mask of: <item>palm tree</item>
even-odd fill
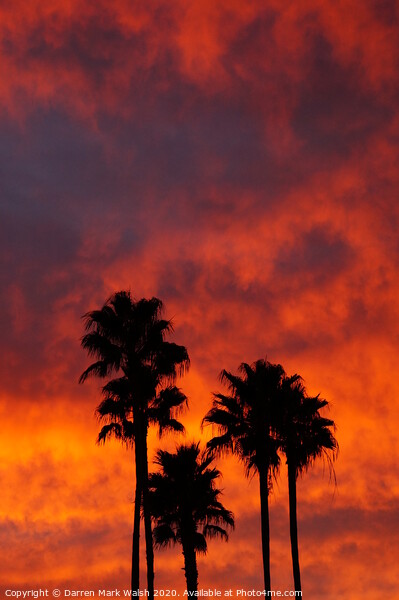
[[[126,377],[110,380],[102,389],[104,398],[95,411],[101,420],[105,422],[98,436],[98,443],[104,442],[112,436],[120,440],[129,447],[134,445],[135,449],[136,477],[135,506],[133,534],[132,563],[132,589],[138,589],[139,583],[139,543],[140,521],[140,509],[143,493],[143,461],[140,453],[143,417],[140,412],[134,409],[134,402],[129,395],[129,383]],[[157,396],[150,401],[147,410],[147,420],[149,425],[154,424],[158,426],[160,437],[165,431],[184,432],[184,426],[173,417],[173,413],[178,413],[187,402],[186,396],[175,386],[169,386],[160,390]]]
[[[270,572],[270,540],[268,500],[272,484],[272,475],[277,473],[279,463],[278,448],[273,432],[273,412],[281,382],[285,374],[281,365],[272,363],[262,359],[250,365],[242,363],[239,369],[240,375],[234,375],[226,371],[221,371],[221,381],[227,384],[230,395],[215,394],[212,407],[203,420],[204,424],[215,425],[219,435],[208,441],[207,448],[210,453],[233,453],[244,463],[247,477],[255,472],[259,475],[260,493],[262,549],[265,591],[271,591]]]
[[[197,592],[198,586],[197,553],[207,553],[207,538],[219,536],[227,541],[228,537],[226,528],[234,528],[234,519],[232,513],[224,508],[219,499],[221,491],[214,486],[221,473],[215,468],[210,468],[213,458],[200,452],[199,443],[193,443],[189,445],[182,445],[176,449],[176,454],[158,450],[155,461],[161,471],[150,475],[149,482],[151,512],[155,524],[153,533],[156,547],[163,547],[177,543],[181,544],[184,558],[184,567],[188,592]]]
[[[321,416],[320,409],[327,406],[328,402],[318,396],[309,397],[299,375],[283,378],[281,389],[280,399],[278,407],[274,412],[276,418],[276,434],[281,451],[285,454],[288,472],[290,535],[295,591],[301,591],[301,582],[299,560],[297,520],[297,497],[296,486],[297,478],[312,465],[317,458],[325,457],[333,473],[332,461],[335,457],[338,450],[338,443],[333,433],[335,426],[333,421]]]
[[[173,385],[175,379],[190,366],[186,348],[164,340],[173,330],[172,322],[162,319],[163,305],[158,298],[135,300],[129,291],[120,291],[111,296],[101,309],[88,312],[84,316],[86,333],[80,342],[89,355],[97,359],[82,374],[79,381],[83,383],[90,375],[105,379],[115,374],[115,379],[110,379],[103,388],[103,400],[97,410],[98,415],[106,422],[99,435],[98,441],[104,441],[111,435],[135,447],[136,481],[132,560],[132,590],[139,590],[139,551],[140,507],[143,506],[146,548],[147,572],[147,588],[151,599],[153,597],[154,581],[154,566],[151,521],[148,504],[148,463],[147,440],[148,427],[154,422],[158,423],[161,433],[166,429],[183,430],[182,425],[173,418],[186,401],[186,397]]]

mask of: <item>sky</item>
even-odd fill
[[[130,289],[135,298],[158,296],[165,304],[165,314],[175,325],[173,340],[188,347],[192,369],[178,384],[189,397],[190,410],[182,417],[189,439],[209,439],[210,432],[200,430],[200,421],[210,406],[213,392],[222,391],[218,373],[264,357],[303,377],[309,393],[327,398],[340,447],[334,486],[324,465],[319,463],[298,482],[299,549],[305,598],[376,600],[399,598],[398,378],[399,140],[399,4],[393,0],[305,0],[295,3],[270,0],[266,3],[219,0],[136,1],[4,0],[0,6],[0,278],[1,312],[0,410],[2,429],[0,452],[0,588],[7,589],[56,588],[91,589],[129,586],[134,487],[133,454],[115,442],[97,447],[99,380],[78,386],[78,377],[90,362],[80,346],[83,313],[101,306],[114,291]],[[258,482],[246,479],[241,465],[231,458],[221,460],[223,503],[236,514],[236,527],[228,542],[210,541],[208,555],[199,559],[199,587],[263,589]],[[292,590],[286,472],[284,464],[271,497],[271,574],[273,589]],[[156,587],[184,590],[183,559],[178,548],[155,553]],[[150,458],[158,447],[171,448],[183,438],[160,439],[150,432]]]

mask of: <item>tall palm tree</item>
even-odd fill
[[[99,416],[106,421],[99,435],[99,441],[104,441],[112,434],[124,442],[135,445],[136,484],[132,558],[132,590],[139,590],[139,551],[140,507],[143,506],[146,548],[147,572],[147,588],[151,599],[153,597],[154,581],[154,565],[151,520],[148,504],[148,468],[147,435],[150,423],[158,422],[161,434],[164,429],[182,430],[182,426],[174,419],[174,415],[186,401],[185,397],[173,384],[177,376],[189,368],[189,360],[186,348],[166,341],[165,337],[173,331],[172,322],[162,318],[163,304],[158,298],[135,300],[129,291],[120,291],[111,296],[100,310],[93,310],[84,315],[86,333],[80,342],[90,356],[97,359],[82,374],[79,381],[83,383],[90,375],[105,379],[115,374],[115,379],[110,379],[103,388],[103,400],[97,410]]]
[[[299,560],[297,517],[297,497],[296,484],[298,476],[308,469],[318,457],[325,457],[332,471],[332,461],[335,457],[338,450],[338,443],[333,433],[335,426],[333,421],[321,416],[320,410],[328,405],[327,401],[318,396],[312,397],[308,396],[302,380],[299,375],[283,378],[278,406],[274,413],[276,420],[276,434],[279,447],[286,457],[288,473],[290,534],[294,583],[296,591],[302,591]]]
[[[151,512],[155,523],[153,534],[156,547],[162,547],[177,543],[181,544],[184,558],[184,567],[187,585],[187,591],[196,592],[198,587],[197,553],[207,553],[207,538],[218,536],[227,540],[228,536],[226,528],[234,528],[234,519],[232,513],[224,508],[219,499],[221,492],[216,487],[216,481],[221,474],[216,468],[210,467],[213,458],[200,452],[199,443],[179,446],[174,453],[159,450],[155,460],[161,471],[150,475],[149,483]]]
[[[260,492],[262,548],[264,583],[266,592],[271,590],[270,569],[269,495],[272,484],[272,476],[276,474],[279,464],[278,447],[273,432],[273,412],[281,382],[285,374],[281,365],[272,363],[262,359],[250,365],[242,363],[239,369],[240,375],[234,375],[226,371],[222,371],[220,378],[228,387],[230,395],[215,394],[212,408],[203,419],[203,423],[215,426],[219,434],[208,442],[207,446],[209,453],[233,453],[244,463],[246,474],[257,473],[259,478]]]

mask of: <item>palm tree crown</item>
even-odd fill
[[[322,416],[320,410],[328,406],[327,400],[323,399],[318,395],[312,397],[307,394],[302,378],[297,374],[290,377],[285,377],[282,382],[278,406],[275,412],[276,418],[276,431],[279,447],[288,460],[294,463],[297,476],[308,469],[317,458],[325,458],[333,471],[332,463],[338,451],[338,444],[334,435],[335,425],[334,421]]]
[[[261,359],[252,364],[242,363],[239,368],[240,375],[235,375],[223,370],[220,376],[221,381],[227,385],[230,395],[220,394],[214,394],[213,406],[204,418],[202,423],[216,426],[219,435],[214,437],[208,442],[207,447],[210,452],[220,454],[231,453],[237,456],[244,464],[247,475],[260,470],[267,461],[273,471],[278,468],[279,460],[276,444],[272,434],[273,413],[279,388],[285,373],[281,365],[277,364],[272,364],[265,360]]]
[[[83,372],[79,382],[83,382],[90,376],[95,375],[103,378],[121,370],[127,379],[137,378],[135,394],[138,398],[153,396],[155,388],[165,379],[172,381],[190,365],[186,347],[165,341],[165,336],[173,331],[172,321],[162,319],[163,303],[157,298],[134,300],[129,291],[122,291],[114,294],[101,309],[88,312],[84,316],[86,333],[82,339],[82,345],[89,355],[98,359]]]

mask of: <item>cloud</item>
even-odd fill
[[[73,2],[4,3],[0,9],[1,67],[0,99],[1,303],[1,387],[3,508],[1,534],[9,551],[0,569],[3,584],[28,585],[26,573],[34,573],[35,581],[100,582],[111,587],[128,580],[134,471],[132,456],[115,443],[99,448],[95,444],[98,426],[92,414],[99,401],[99,381],[78,387],[77,380],[89,361],[79,346],[83,312],[100,306],[114,290],[130,288],[136,297],[159,295],[175,325],[174,340],[187,345],[192,362],[191,373],[179,382],[190,399],[190,411],[182,417],[191,437],[207,439],[211,431],[200,432],[200,421],[211,402],[211,392],[221,390],[218,373],[264,356],[303,376],[309,390],[329,399],[341,450],[336,466],[338,487],[335,493],[316,466],[298,485],[301,556],[305,591],[313,596],[367,598],[396,589],[396,561],[385,542],[398,515],[395,470],[398,386],[395,378],[398,332],[397,232],[398,136],[397,102],[398,22],[395,2],[307,2],[282,7],[276,0],[264,8],[235,2],[136,3],[134,9],[126,2],[85,4]],[[200,561],[200,582],[221,587],[262,585],[257,481],[245,482],[241,466],[233,459],[222,461],[224,502],[236,512],[237,527],[228,544],[210,543],[209,556]],[[282,590],[291,586],[286,479],[284,469],[271,506],[273,580]],[[157,555],[158,586],[184,585],[181,551]],[[175,438],[160,440],[150,433],[150,455],[159,445],[174,448]]]

